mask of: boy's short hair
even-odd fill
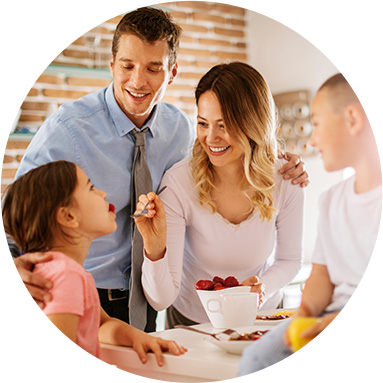
[[[318,93],[325,89],[329,91],[329,96],[331,99],[331,104],[333,107],[334,111],[340,111],[344,109],[348,105],[352,104],[356,104],[360,106],[360,102],[358,98],[350,85],[346,79],[341,73],[337,73],[329,78],[322,84],[318,90]]]
[[[2,214],[5,232],[16,242],[22,253],[31,252],[46,251],[50,249],[54,238],[61,230],[56,217],[57,210],[61,207],[70,205],[72,200],[72,196],[77,184],[77,172],[75,164],[67,161],[55,161],[31,170],[19,178],[7,187],[3,201]]]
[[[168,45],[169,63],[169,69],[175,64],[179,47],[179,42],[182,30],[180,26],[175,23],[169,13],[157,8],[149,7],[143,7],[126,14],[121,20],[117,26],[114,35],[112,45],[112,50],[113,58],[115,59],[119,46],[120,36],[127,34],[132,34],[138,37],[142,40],[146,42],[152,43],[156,41],[167,41]]]

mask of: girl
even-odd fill
[[[53,284],[51,301],[47,303],[43,311],[62,332],[81,347],[95,356],[99,357],[99,342],[133,347],[144,364],[147,360],[147,353],[150,349],[155,355],[159,366],[163,364],[162,350],[168,350],[178,356],[187,350],[175,342],[153,337],[117,319],[109,317],[101,308],[95,283],[91,275],[82,267],[91,243],[95,238],[112,233],[116,229],[115,214],[115,207],[106,201],[106,194],[94,187],[84,172],[75,164],[65,161],[56,161],[31,170],[13,183],[7,190],[3,203],[2,213],[5,230],[19,246],[22,252],[50,252],[51,261],[35,265],[34,272],[51,280]]]

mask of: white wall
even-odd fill
[[[274,20],[249,10],[248,15],[248,41],[249,63],[262,73],[268,82],[273,94],[302,89],[309,90],[312,98],[318,88],[328,77],[338,72],[337,68],[316,48],[299,34]],[[342,179],[342,172],[329,173],[324,170],[321,159],[317,156],[304,158],[307,170],[310,176],[310,185],[307,189],[305,220],[305,262],[310,262],[316,236],[316,226],[318,215],[318,198],[321,193]]]
[[[248,13],[248,42],[249,62],[259,70],[266,78],[273,93],[277,93],[299,89],[308,89],[313,95],[324,80],[339,71],[318,49],[300,35],[282,24],[274,20],[257,13],[250,11]]]

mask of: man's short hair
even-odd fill
[[[179,41],[182,30],[180,26],[175,23],[169,13],[157,8],[149,7],[143,7],[126,14],[121,20],[117,26],[114,35],[112,45],[112,50],[113,58],[115,59],[119,46],[120,36],[127,34],[131,34],[135,35],[145,42],[151,43],[157,41],[167,41],[168,45],[169,61],[169,69],[175,64],[179,47]]]

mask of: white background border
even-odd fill
[[[302,0],[244,1],[220,1],[242,7],[261,13],[282,23],[299,33],[319,49],[348,79],[361,101],[373,126],[382,159],[382,105],[383,99],[382,60],[383,32],[380,1],[322,0],[306,1]],[[86,0],[51,1],[43,0],[2,2],[0,30],[2,56],[1,63],[1,90],[0,94],[1,116],[0,159],[3,155],[8,134],[18,110],[26,95],[44,69],[61,51],[82,34],[106,20],[136,7],[153,4],[146,1],[116,0],[112,1]],[[13,265],[3,235],[0,231],[0,277],[1,305],[0,324],[1,332],[0,377],[10,381],[47,382],[53,380],[57,382],[86,379],[96,382],[108,379],[139,382],[148,380],[133,376],[100,362],[72,344],[54,328],[30,298]],[[330,327],[303,350],[284,361],[253,376],[234,380],[247,382],[259,378],[263,381],[272,381],[317,382],[341,380],[350,382],[365,381],[380,375],[383,336],[382,323],[383,314],[379,278],[383,266],[382,257],[382,228],[376,248],[366,274],[350,302]]]

